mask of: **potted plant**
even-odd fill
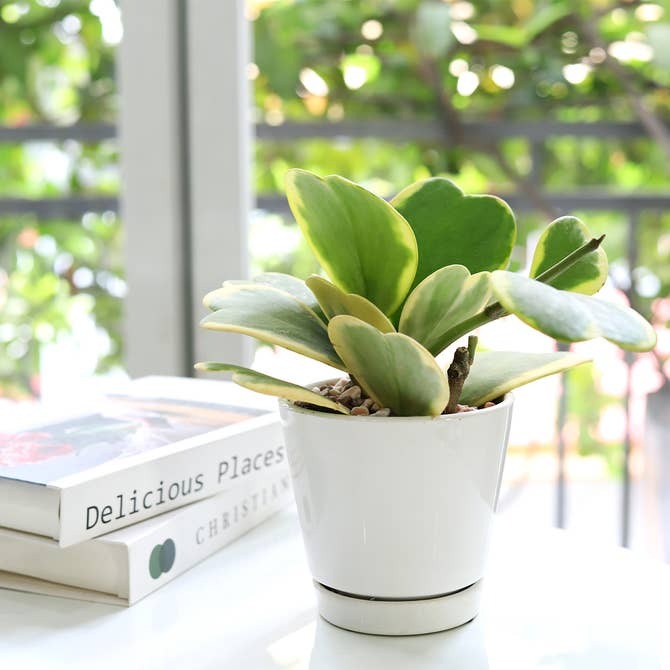
[[[302,170],[291,170],[287,177],[287,198],[298,224],[329,279],[314,275],[305,280],[270,272],[251,281],[227,281],[203,299],[210,312],[202,321],[204,328],[242,333],[292,350],[341,370],[347,377],[316,383],[310,389],[227,363],[198,363],[200,370],[233,372],[232,379],[245,387],[283,398],[280,407],[301,527],[323,617],[339,626],[368,633],[407,634],[434,632],[462,624],[476,616],[491,519],[498,493],[512,409],[512,388],[582,363],[587,359],[572,353],[476,352],[475,328],[509,314],[558,340],[573,342],[601,336],[625,348],[640,351],[654,347],[655,330],[635,311],[591,297],[607,279],[607,259],[600,243],[576,217],[563,217],[550,224],[541,236],[527,277],[506,270],[517,232],[513,213],[501,199],[488,195],[465,195],[447,179],[433,178],[408,186],[389,203],[340,176],[322,178]],[[434,357],[468,335],[468,346],[458,347],[446,371]]]

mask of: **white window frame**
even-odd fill
[[[120,97],[120,144],[122,175],[121,208],[125,232],[125,261],[128,286],[124,324],[125,363],[132,377],[148,374],[192,375],[195,360],[219,360],[247,365],[251,357],[250,343],[239,336],[205,331],[196,325],[205,313],[201,297],[227,278],[246,277],[249,271],[247,229],[252,201],[250,178],[252,132],[249,87],[246,72],[250,51],[249,29],[242,0],[144,0],[122,3],[124,34],[118,57]]]

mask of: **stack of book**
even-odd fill
[[[149,376],[129,383],[121,393],[111,395],[75,412],[42,417],[30,425],[7,431],[0,420],[0,587],[111,603],[131,605],[269,517],[292,500],[286,455],[276,411],[265,399],[228,382]]]

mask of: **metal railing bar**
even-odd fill
[[[16,198],[0,198],[0,216],[21,215],[31,214],[43,219],[66,218],[78,219],[84,214],[90,212],[119,211],[119,201],[117,197],[98,196],[84,197],[74,196],[72,197],[36,199]]]
[[[556,425],[556,445],[557,471],[555,491],[556,495],[555,522],[557,528],[567,528],[567,488],[566,465],[566,444],[564,430],[567,414],[567,403],[569,392],[568,386],[569,380],[568,375],[562,374],[557,410]],[[557,342],[557,351],[566,352],[570,351],[570,345],[562,342]]]
[[[256,135],[258,139],[282,141],[315,138],[334,138],[338,137],[443,141],[448,139],[448,135],[442,125],[435,120],[355,120],[336,123],[312,122],[288,122],[278,126],[256,124]],[[467,122],[463,124],[465,136],[475,138],[490,140],[521,137],[537,142],[560,136],[631,139],[645,136],[644,128],[638,122],[602,122],[513,121],[499,120],[494,122]],[[0,143],[18,143],[34,141],[63,141],[69,139],[92,142],[117,138],[117,129],[114,124],[98,123],[79,123],[69,126],[60,126],[41,124],[12,127],[0,126]]]
[[[605,211],[610,210],[633,212],[638,212],[646,210],[665,210],[670,209],[670,196],[659,194],[642,194],[638,193],[624,194],[616,194],[600,191],[593,192],[557,193],[542,194],[544,199],[559,210],[564,211],[584,209]],[[271,212],[286,213],[290,210],[283,195],[267,195],[259,194],[256,199],[256,207]],[[516,211],[528,211],[533,209],[533,205],[522,195],[511,193],[498,194]]]
[[[110,139],[115,139],[118,131],[114,124],[104,124],[98,123],[92,124],[80,123],[68,126],[59,126],[42,124],[13,127],[0,126],[0,143],[19,143],[39,141],[56,141],[75,140],[87,142],[97,142]]]
[[[394,139],[443,141],[448,140],[448,133],[439,122],[428,120],[359,120],[334,123],[314,122],[289,122],[276,126],[265,124],[256,124],[256,139],[282,141],[301,139],[335,138],[340,137],[351,138]],[[515,121],[500,120],[493,122],[467,122],[462,125],[465,138],[492,140],[511,138],[523,138],[533,141],[541,141],[560,136],[630,139],[646,137],[645,129],[638,122],[601,122]]]
[[[605,192],[578,192],[545,194],[546,200],[559,211],[564,212],[577,210],[602,211],[625,211],[631,213],[636,213],[647,210],[654,211],[670,209],[670,196],[655,194],[613,194]],[[88,212],[119,210],[119,198],[112,196],[74,196],[36,199],[26,198],[0,198],[0,216],[13,215],[33,214],[41,218],[76,218]],[[256,199],[256,208],[274,213],[289,214],[289,208],[284,196],[277,194],[267,195],[259,194]],[[522,194],[500,194],[515,211],[532,211],[533,206]]]
[[[631,540],[632,490],[634,476],[631,467],[631,455],[633,447],[632,393],[633,395],[632,368],[635,361],[635,353],[626,350],[624,358],[626,365],[626,384],[623,402],[626,420],[623,448],[623,475],[621,483],[621,531],[620,542],[623,547],[629,547]],[[627,225],[626,259],[629,272],[629,285],[624,288],[630,304],[634,309],[639,309],[638,298],[633,270],[639,265],[639,238],[638,234],[640,222],[637,213],[630,213]]]

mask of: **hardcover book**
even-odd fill
[[[35,535],[0,528],[0,587],[24,591],[123,605],[131,605],[240,536],[272,515],[292,500],[288,468],[284,465],[271,475],[265,474],[247,480],[230,490],[108,534],[68,547],[60,547],[56,541]]]
[[[57,539],[63,547],[118,529],[233,487],[249,478],[284,469],[286,457],[274,404],[229,382],[169,377],[147,377],[128,383],[121,393],[108,396],[85,410],[34,421],[23,429],[4,432],[0,420],[0,526]]]

